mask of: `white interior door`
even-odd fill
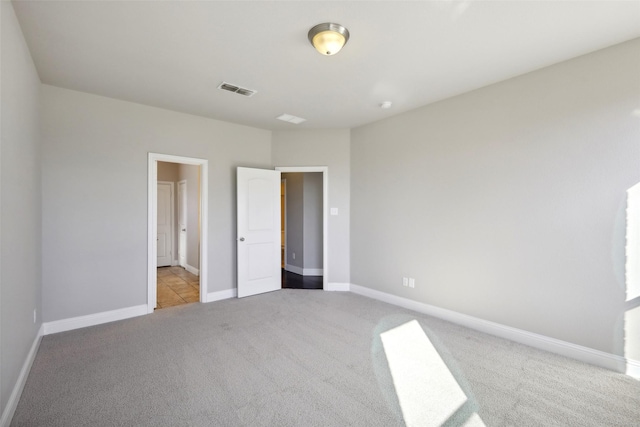
[[[178,184],[178,236],[178,264],[184,268],[186,264],[187,236],[187,181],[180,181]]]
[[[173,207],[173,184],[168,182],[157,183],[157,267],[168,266],[172,265],[173,227],[172,228],[173,217],[172,213]]]
[[[280,185],[281,175],[280,171],[245,168],[237,168],[237,275],[238,297],[243,297],[281,289],[281,279],[280,256],[281,245],[280,212]]]

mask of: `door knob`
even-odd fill
[[[246,240],[245,239],[244,237],[240,237],[239,240],[240,241],[242,242]]]

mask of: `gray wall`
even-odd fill
[[[621,354],[624,305],[624,215],[626,190],[640,181],[640,118],[636,115],[640,104],[640,39],[631,41],[353,130],[351,173],[351,263],[352,283],[603,351]],[[416,289],[402,287],[402,276],[416,277]]]
[[[209,210],[208,287],[209,293],[236,287],[235,260],[235,167],[240,166],[269,168],[271,163],[271,132],[59,88],[42,85],[43,175],[43,313],[46,322],[145,304],[147,296],[147,172],[148,152],[209,159]]]
[[[350,235],[349,231],[350,213],[350,130],[346,129],[336,130],[312,130],[274,131],[272,138],[272,162],[274,166],[328,166],[328,189],[329,205],[325,209],[334,207],[339,209],[339,216],[328,216],[328,266],[329,272],[328,279],[329,283],[350,283]]]
[[[199,269],[200,246],[199,205],[199,197],[200,167],[195,165],[179,164],[178,169],[179,173],[178,181],[186,180],[187,184],[187,233],[186,264],[196,269]]]
[[[303,269],[304,251],[304,179],[302,173],[283,173],[282,178],[286,179],[286,258],[286,266],[293,266]],[[292,258],[295,252],[296,259]]]
[[[20,371],[37,336],[41,323],[42,280],[41,269],[41,186],[40,162],[41,158],[39,123],[40,82],[10,2],[2,1],[0,5],[1,25],[1,78],[0,83],[1,101],[0,176],[0,266],[0,414],[4,412],[11,392],[15,387]],[[33,317],[34,308],[38,315],[35,323]]]
[[[303,269],[323,269],[323,229],[322,206],[323,200],[322,173],[312,172],[303,173],[304,185],[303,183],[304,211],[304,215],[303,219],[304,227],[304,254]]]

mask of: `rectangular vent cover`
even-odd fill
[[[302,123],[306,121],[306,119],[288,114],[285,113],[277,117],[276,118],[276,119],[291,123],[296,125]]]
[[[250,97],[254,95],[258,91],[245,88],[225,82],[222,82],[218,87],[218,89],[223,90],[229,91],[235,93],[245,96]]]

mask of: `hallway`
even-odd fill
[[[323,276],[304,276],[287,271],[282,268],[282,288],[299,289],[323,289]]]
[[[178,266],[162,267],[157,269],[157,309],[180,305],[195,302],[199,302],[199,277]]]

